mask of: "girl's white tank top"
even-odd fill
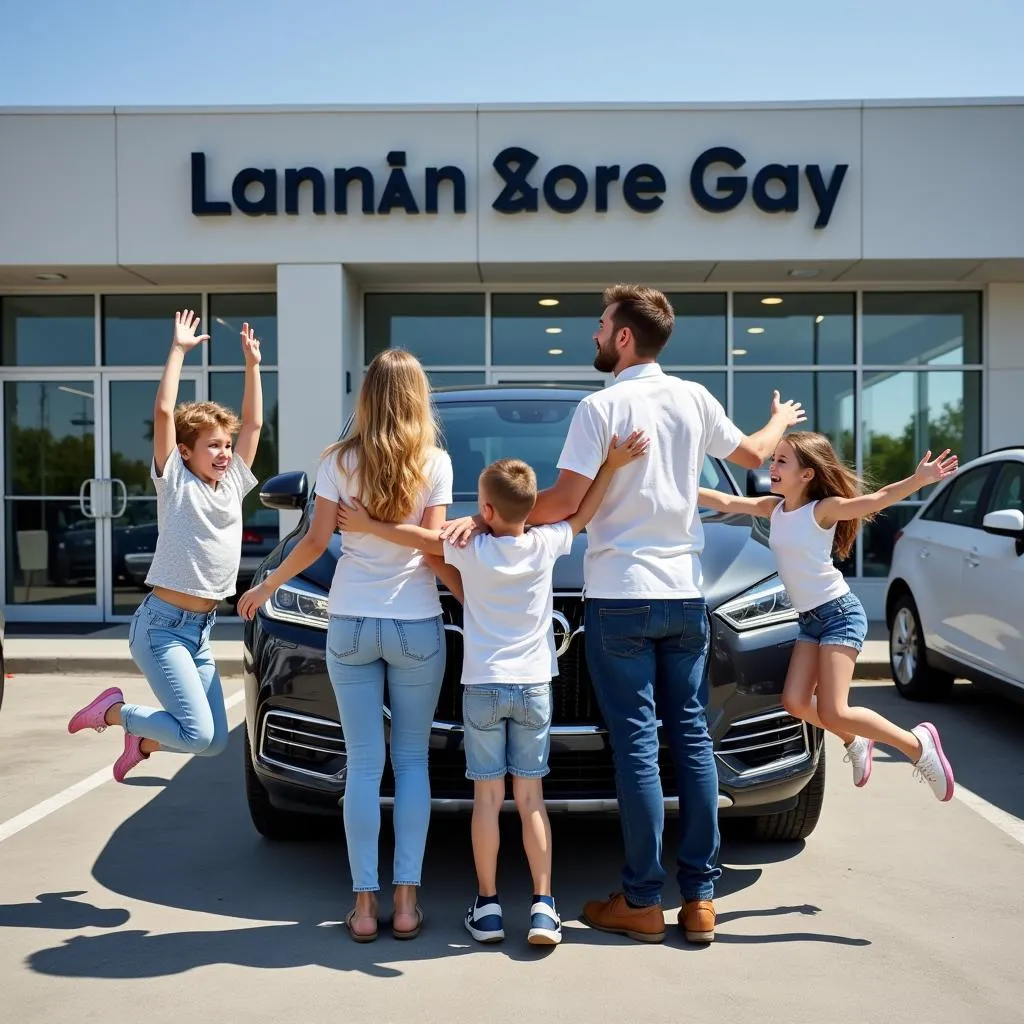
[[[788,592],[794,608],[799,612],[806,612],[845,595],[851,589],[831,558],[836,527],[825,530],[817,522],[814,515],[816,501],[809,502],[790,513],[783,510],[784,502],[780,501],[772,512],[769,545],[776,557],[779,574]]]

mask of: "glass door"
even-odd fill
[[[102,616],[100,577],[102,538],[99,526],[104,509],[97,437],[99,374],[71,372],[60,377],[29,372],[5,377],[2,388],[3,448],[4,609],[10,621],[94,621]]]
[[[149,374],[104,371],[102,382],[107,413],[103,438],[101,467],[108,514],[102,521],[103,545],[105,554],[101,599],[106,619],[116,621],[130,617],[147,592],[145,581],[156,546],[157,532],[157,510],[156,493],[150,474],[153,455],[153,408],[161,370]],[[196,401],[199,391],[199,375],[195,373],[182,374],[178,396],[178,402]]]

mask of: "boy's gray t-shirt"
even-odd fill
[[[157,493],[158,517],[158,541],[145,584],[213,600],[219,600],[234,595],[241,556],[242,530],[242,499],[258,482],[243,459],[235,453],[224,477],[215,488],[201,480],[186,467],[176,446],[166,460],[162,476],[156,472],[155,460],[150,469]]]

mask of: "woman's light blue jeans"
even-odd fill
[[[347,753],[347,770],[343,812],[353,891],[378,891],[378,848],[380,825],[380,786],[385,763],[384,683],[387,679],[390,719],[390,755],[395,780],[393,885],[419,886],[430,815],[428,752],[430,730],[445,669],[446,650],[441,616],[419,620],[399,620],[364,617],[331,616],[327,640],[327,667],[336,696]]]
[[[157,741],[164,750],[208,756],[220,754],[228,743],[229,730],[221,682],[210,645],[210,637],[216,613],[189,612],[168,603],[150,593],[136,609],[130,624],[129,647],[133,658],[146,677],[162,709],[126,704],[121,708],[121,721],[126,733]]]

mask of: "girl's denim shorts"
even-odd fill
[[[800,613],[798,642],[807,642],[816,644],[848,647],[861,652],[867,635],[868,620],[860,600],[851,592],[808,611]]]

